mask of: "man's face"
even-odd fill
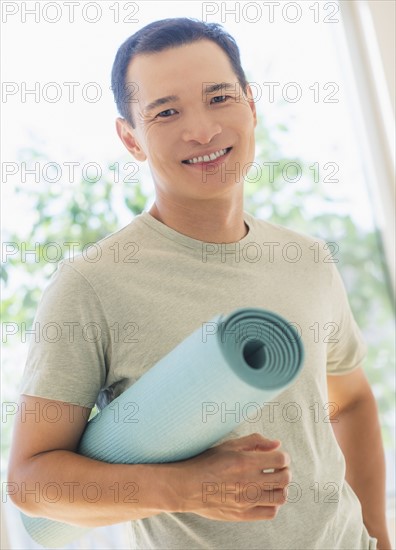
[[[256,115],[254,103],[244,94],[225,52],[215,42],[204,40],[151,54],[141,54],[135,57],[128,68],[127,81],[135,83],[134,102],[130,103],[135,129],[118,119],[117,130],[124,143],[138,161],[148,160],[157,193],[174,200],[211,198],[235,191],[235,186],[241,186],[248,167],[246,165],[254,160]],[[230,83],[229,89],[221,88],[206,93],[206,87],[215,84]],[[208,162],[202,162],[204,155],[223,153],[226,148],[227,153],[213,161],[213,155]],[[200,162],[185,162],[195,158]],[[150,104],[161,99],[155,106]]]

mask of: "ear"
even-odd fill
[[[133,155],[135,159],[142,162],[146,160],[147,157],[140,145],[135,136],[135,131],[130,125],[126,119],[120,118],[116,118],[116,129],[119,136],[124,145],[129,152]]]
[[[254,124],[255,128],[257,124],[257,115],[255,103],[253,97],[252,91],[250,86],[248,83],[246,90],[246,97],[253,114]]]

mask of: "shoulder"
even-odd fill
[[[65,259],[58,266],[65,271],[70,271],[80,275],[88,281],[100,274],[106,276],[120,263],[138,263],[139,250],[141,250],[147,240],[147,227],[143,220],[143,215],[137,215],[128,225],[118,230],[95,242],[79,244],[80,252]]]
[[[323,239],[317,236],[298,231],[288,227],[253,216],[249,214],[245,213],[247,221],[252,225],[253,233],[262,245],[273,249],[274,253],[277,252],[284,257],[292,259],[294,255],[301,260],[306,260],[315,264],[334,264],[339,262],[336,256],[338,249],[338,243],[334,242],[327,242]]]

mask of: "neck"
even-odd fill
[[[192,204],[181,204],[174,200],[164,199],[157,196],[154,203],[148,212],[159,221],[178,232],[195,239],[206,242],[221,243],[227,243],[236,242],[245,237],[248,232],[248,228],[245,223],[243,217],[243,200],[236,201],[232,204],[226,203],[224,199],[216,201],[198,201],[194,200]]]

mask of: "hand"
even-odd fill
[[[391,550],[395,547],[392,547],[388,534],[386,532],[386,534],[382,536],[378,536],[374,535],[372,536],[376,536],[377,540],[377,550]]]
[[[228,441],[210,449],[191,459],[178,463],[178,494],[180,505],[178,512],[192,512],[210,519],[226,521],[255,521],[275,518],[279,509],[286,501],[283,489],[291,480],[291,473],[288,467],[290,459],[288,454],[279,450],[280,441],[267,439],[259,434],[253,434],[248,436]],[[270,468],[272,472],[262,473]]]

